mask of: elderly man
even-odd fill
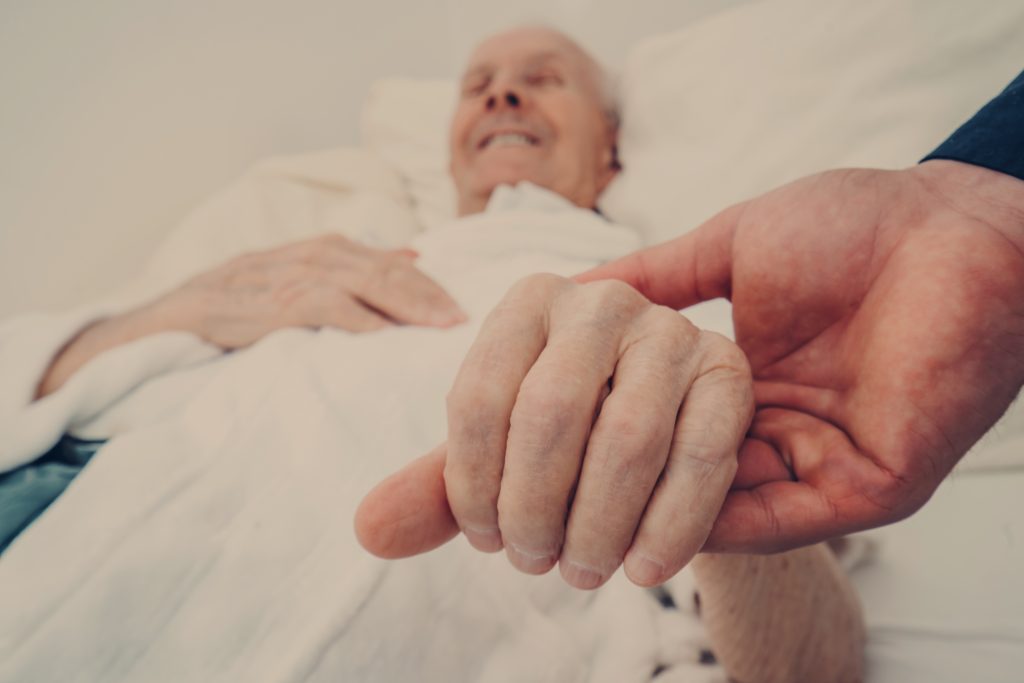
[[[544,573],[558,563],[567,582],[581,588],[594,588],[607,581],[625,557],[627,574],[640,584],[655,584],[687,563],[705,540],[735,470],[734,453],[753,406],[750,378],[744,356],[726,339],[696,329],[672,310],[653,305],[627,286],[600,283],[580,286],[554,275],[530,277],[515,289],[526,298],[539,291],[562,292],[562,306],[585,314],[584,324],[551,328],[550,338],[522,334],[518,326],[504,324],[523,312],[513,297],[489,318],[493,344],[478,343],[473,352],[476,365],[494,364],[499,341],[539,353],[542,346],[570,345],[580,333],[629,320],[635,329],[581,358],[550,387],[551,372],[526,377],[519,395],[534,395],[537,411],[516,411],[500,394],[526,375],[527,367],[499,373],[450,397],[453,429],[449,445],[412,468],[430,473],[445,459],[444,505],[435,504],[436,480],[408,489],[401,478],[381,486],[363,508],[357,525],[363,543],[381,555],[427,548],[452,535],[455,526],[427,527],[417,521],[424,510],[449,510],[471,544],[485,552],[504,548],[514,566],[529,573]],[[600,238],[612,246],[584,251],[584,260],[602,260],[630,245],[619,228],[608,227],[590,210],[617,170],[614,115],[600,68],[580,47],[559,32],[525,27],[489,38],[472,55],[451,127],[451,161],[462,225],[493,231],[509,206],[541,221],[551,240],[562,230],[577,244]],[[373,250],[335,237],[243,257],[196,277],[151,303],[88,324],[59,346],[36,382],[35,399],[8,409],[7,422],[15,424],[45,397],[56,398],[89,363],[131,342],[168,331],[184,332],[222,351],[245,348],[280,327],[334,327],[362,333],[397,325],[448,327],[467,317],[438,281],[461,282],[434,264],[434,278],[414,267],[414,252]],[[858,680],[863,636],[855,597],[825,549],[816,547],[770,558],[704,556],[693,564],[701,587],[704,614],[717,656],[737,680]],[[510,422],[508,437],[493,442],[470,424],[474,416]],[[581,427],[563,420],[565,405],[583,400],[597,420]],[[128,415],[161,408],[144,391],[125,399],[138,405]],[[591,392],[578,378],[603,373],[603,385]],[[576,444],[588,433],[592,445],[582,454]],[[654,377],[663,380],[654,396],[646,388]],[[159,375],[174,369],[174,362],[152,370]],[[497,187],[529,181],[503,194]],[[393,515],[395,502],[413,513]],[[116,578],[116,561],[102,570]],[[558,312],[537,310],[538,320]],[[642,457],[622,457],[638,448]],[[129,558],[123,572],[136,571]]]

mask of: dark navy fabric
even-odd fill
[[[1024,71],[1007,88],[956,131],[934,151],[922,160],[939,159],[955,160],[1001,172],[1024,180]]]
[[[0,474],[0,555],[11,542],[55,501],[78,474],[89,462],[96,451],[103,445],[104,441],[88,441],[65,435],[50,451],[34,461],[12,471]]]

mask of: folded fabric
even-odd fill
[[[635,235],[542,190],[522,188],[497,192],[490,211],[418,238],[419,265],[456,297],[474,322],[447,330],[403,326],[360,336],[332,330],[284,330],[216,363],[208,380],[179,412],[111,439],[51,509],[11,545],[0,566],[0,680],[204,681],[471,680],[493,683],[517,681],[647,681],[659,664],[693,668],[693,683],[721,681],[721,669],[699,665],[703,636],[691,610],[664,611],[649,594],[618,577],[603,590],[586,594],[567,587],[556,573],[540,578],[516,573],[502,557],[476,553],[460,540],[422,558],[389,564],[360,549],[350,528],[355,506],[371,485],[445,436],[444,395],[481,319],[514,281],[536,270],[568,275],[636,247]]]
[[[374,247],[391,248],[405,244],[419,230],[407,205],[400,176],[372,153],[353,149],[338,149],[263,161],[200,207],[163,243],[139,280],[99,301],[67,312],[24,315],[0,324],[0,433],[0,473],[24,465],[48,451],[66,431],[85,438],[102,439],[174,409],[203,383],[204,371],[168,377],[169,372],[203,365],[220,357],[220,351],[185,332],[171,332],[146,338],[102,354],[80,369],[61,389],[42,400],[34,401],[37,386],[56,353],[87,324],[132,308],[170,290],[188,277],[246,251],[255,251],[328,233],[339,233]]]

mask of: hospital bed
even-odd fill
[[[610,218],[638,228],[646,242],[660,241],[692,227],[725,206],[816,170],[842,166],[902,167],[914,163],[1024,67],[1024,6],[1006,0],[970,6],[953,0],[865,1],[764,0],[727,6],[693,5],[672,31],[669,24],[630,23],[598,3],[558,3],[532,17],[501,14],[501,19],[548,19],[593,40],[609,36],[598,29],[602,8],[619,29],[636,35],[628,48],[618,43],[602,52],[607,60],[620,64],[623,119],[620,153],[625,171],[603,197],[601,209]],[[873,683],[965,681],[1008,683],[1024,680],[1024,464],[1024,444],[1011,423],[969,455],[921,512],[898,525],[860,535],[868,552],[851,573],[862,593],[869,631],[868,680]],[[361,111],[350,116],[361,137],[343,150],[273,159],[257,165],[231,191],[208,203],[169,240],[164,263],[202,252],[211,263],[231,249],[296,238],[323,217],[324,193],[345,194],[347,216],[389,211],[388,230],[363,229],[358,237],[386,247],[438,226],[453,213],[452,192],[446,173],[444,135],[454,85],[446,78],[373,78]],[[128,276],[126,262],[164,238],[159,229],[118,250],[91,225],[86,211],[81,222],[89,241],[76,258],[24,259],[35,271],[87,280],[81,252],[122,262],[114,274]],[[205,230],[225,217],[244,215],[251,225],[285,228],[277,217],[286,214],[312,217],[288,234]],[[29,277],[13,256],[32,241],[15,221],[2,237],[5,277]],[[433,69],[410,66],[417,55],[379,66],[381,73],[438,76],[456,62],[457,48]],[[476,35],[491,26],[472,23],[473,9],[447,3],[448,29]],[[728,307],[718,302],[690,312],[698,323],[728,331]],[[66,296],[43,292],[34,302],[5,295],[5,313],[34,304],[73,303]],[[155,227],[169,224],[178,207],[164,197]],[[252,141],[233,161],[270,151],[262,140]],[[368,156],[374,158],[374,173],[359,172]],[[662,5],[651,5],[650,17],[664,19]],[[293,138],[285,152],[311,146]],[[111,285],[93,279],[80,292]],[[256,209],[262,191],[274,197]],[[175,180],[155,174],[158,186]],[[202,178],[212,187],[216,173]]]

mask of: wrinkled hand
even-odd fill
[[[775,551],[899,520],[921,507],[959,458],[994,424],[1024,385],[1024,182],[958,162],[931,161],[904,171],[842,170],[811,176],[724,211],[690,234],[583,274],[581,283],[617,277],[654,301],[677,309],[718,297],[731,298],[738,344],[749,358],[754,380],[755,416],[739,449],[737,474],[704,548],[719,551]],[[554,304],[546,314],[512,296],[486,324],[452,394],[454,459],[444,472],[445,446],[386,480],[365,499],[355,521],[360,540],[372,551],[390,558],[425,552],[457,534],[460,524],[476,547],[495,549],[495,523],[506,545],[520,544],[531,556],[512,557],[517,566],[540,571],[559,550],[561,516],[568,512],[562,558],[605,571],[630,542],[625,571],[638,583],[649,583],[642,557],[662,558],[665,579],[699,544],[706,515],[715,515],[727,453],[724,423],[744,424],[744,402],[724,399],[739,385],[733,370],[728,390],[714,397],[658,362],[625,363],[634,347],[621,341],[645,337],[670,359],[670,345],[693,349],[680,335],[642,334],[642,318],[615,309],[574,326],[557,325],[553,313],[574,307]],[[629,536],[660,442],[673,429],[674,444],[696,445],[705,457],[682,458],[689,468],[678,468],[675,445],[632,542]],[[616,387],[632,387],[599,414],[589,434],[583,420],[600,396],[611,366]],[[722,433],[692,441],[681,428],[690,414],[705,415],[691,422]],[[564,563],[563,571],[573,585],[592,585]]]
[[[172,321],[224,349],[248,346],[274,330],[286,327],[333,327],[353,332],[366,332],[397,324],[448,326],[466,319],[456,304],[440,286],[414,266],[415,252],[408,250],[385,251],[367,247],[337,235],[328,235],[261,252],[240,256],[208,272],[199,275],[154,303],[163,321]]]
[[[144,337],[174,330],[189,331],[226,351],[247,346],[279,328],[298,326],[317,328],[329,326],[354,332],[365,332],[396,324],[448,327],[465,319],[463,312],[442,288],[413,265],[416,253],[406,249],[384,251],[365,247],[340,236],[330,235],[240,257],[195,277],[151,303],[92,323],[81,330],[55,355],[36,388],[37,400],[57,391],[84,365],[101,353]]]
[[[715,550],[773,551],[896,521],[919,509],[958,460],[1002,414],[1024,384],[1024,181],[957,162],[931,161],[906,171],[844,170],[812,176],[725,211],[689,235],[592,271],[582,279],[619,278],[631,283],[654,301],[680,308],[715,297],[731,298],[737,341],[750,360],[755,381],[756,416],[740,452],[737,478],[706,547]]]
[[[581,285],[553,275],[537,275],[518,283],[489,316],[462,366],[448,400],[448,442],[384,482],[362,503],[356,527],[363,544],[380,556],[395,557],[424,552],[452,538],[461,529],[476,548],[492,552],[504,548],[512,564],[526,573],[544,573],[558,563],[567,582],[581,588],[597,588],[625,561],[626,573],[639,584],[655,585],[680,569],[702,547],[735,474],[737,449],[747,429],[754,404],[749,367],[741,351],[724,337],[698,330],[676,311],[652,304],[627,285],[612,281]]]

